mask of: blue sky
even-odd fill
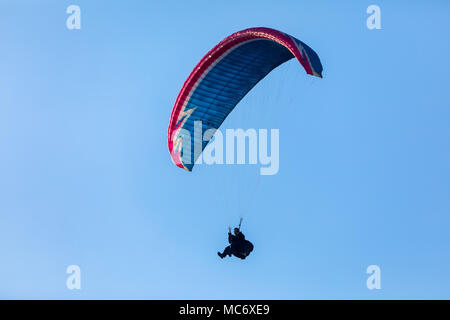
[[[450,5],[447,1],[290,1],[223,1],[38,1],[3,0],[0,5],[0,205],[0,298],[120,299],[333,299],[450,298],[450,101],[448,90],[450,44],[448,40]],[[169,157],[166,134],[171,110],[182,84],[200,58],[219,41],[235,31],[256,26],[272,27],[292,35],[310,45],[321,57],[324,79],[309,77],[294,59],[277,68],[253,89],[223,123],[222,128],[278,128],[280,132],[280,171],[274,176],[258,176],[258,166],[196,166],[191,174],[174,166]],[[227,226],[238,222],[240,215],[244,215],[243,231],[256,247],[248,260],[219,259],[215,253],[226,245]],[[81,30],[67,30],[65,9],[73,3],[81,6]],[[81,291],[66,289],[66,267],[73,264],[81,266]],[[381,290],[367,290],[365,269],[373,263],[381,267]],[[368,30],[366,8],[372,4],[380,5],[382,30]]]

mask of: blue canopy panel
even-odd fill
[[[200,152],[206,147],[208,141],[201,141],[202,137],[198,134],[194,136],[194,121],[201,121],[202,129],[202,133],[209,129],[218,129],[228,115],[245,95],[263,78],[272,70],[282,63],[294,57],[286,48],[273,41],[267,40],[253,40],[238,47],[217,63],[205,76],[193,92],[191,97],[187,103],[186,110],[192,109],[194,110],[182,128],[190,132],[191,138],[191,148],[187,150],[183,149],[186,154],[182,154],[182,159],[190,159],[191,163],[185,163],[186,168],[190,171],[200,153],[194,154],[194,143],[199,143],[198,146],[202,145]]]

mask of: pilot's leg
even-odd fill
[[[227,246],[224,251],[223,253],[218,252],[218,255],[222,258],[223,258],[228,255],[229,256],[231,256],[232,252],[231,251],[231,246]]]

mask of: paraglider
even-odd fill
[[[247,29],[234,33],[223,40],[213,48],[204,56],[193,70],[185,82],[179,93],[172,111],[168,131],[168,147],[172,159],[178,167],[191,171],[197,158],[209,142],[201,137],[196,137],[195,133],[200,123],[202,133],[210,129],[217,130],[228,115],[245,95],[262,79],[275,68],[281,64],[295,57],[301,63],[307,74],[322,77],[322,67],[319,57],[311,48],[301,41],[283,32],[268,28],[259,27]]]
[[[316,52],[303,42],[283,32],[268,28],[259,27],[246,29],[235,33],[227,37],[210,50],[200,61],[192,71],[179,92],[172,111],[168,129],[168,147],[173,162],[179,167],[191,172],[195,162],[211,139],[212,133],[205,139],[203,135],[198,136],[197,132],[213,132],[218,129],[225,119],[246,94],[261,80],[274,69],[283,63],[293,58],[297,59],[303,67],[307,74],[322,78],[322,65]],[[240,230],[240,223],[232,235],[229,227],[228,238],[229,245],[221,252],[217,252],[220,258],[233,255],[243,260],[253,251],[254,247],[250,241],[246,240],[244,235]]]
[[[234,228],[234,234],[231,233],[231,228],[229,228],[228,235],[228,241],[230,245],[224,249],[223,253],[219,252],[217,253],[219,257],[223,259],[224,257],[233,255],[243,260],[252,252],[254,247],[252,243],[244,238],[245,236],[240,230],[242,218],[238,228]]]

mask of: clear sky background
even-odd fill
[[[0,10],[0,298],[117,299],[183,299],[450,298],[450,100],[449,93],[450,55],[449,28],[450,5],[448,1],[174,1],[34,1],[2,0]],[[221,128],[278,128],[280,132],[280,170],[276,176],[259,176],[258,165],[199,165],[190,173],[176,167],[170,159],[166,135],[171,110],[181,86],[197,62],[214,45],[235,31],[258,26],[275,28],[297,37],[317,51],[324,67],[323,79],[308,77],[297,61],[288,61],[259,83],[228,117]],[[215,253],[226,246],[227,225],[237,224],[240,216],[244,215],[243,232],[255,245],[254,251],[245,262],[235,258],[220,260]],[[66,289],[66,267],[73,264],[81,266],[81,291]],[[73,3],[81,7],[81,30],[66,29],[66,8]],[[366,268],[373,263],[381,267],[381,290],[366,289]],[[372,4],[380,5],[382,30],[368,30],[366,8]]]

